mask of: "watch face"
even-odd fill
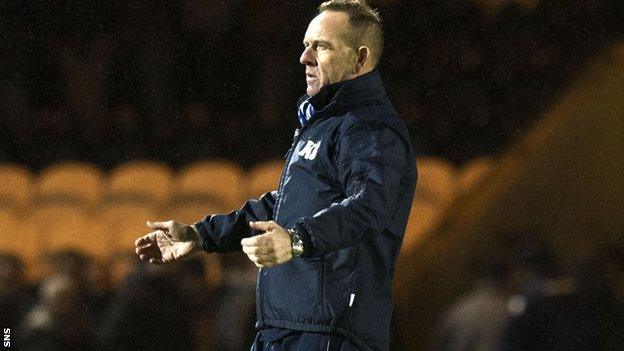
[[[292,253],[293,257],[300,257],[303,253],[304,249],[303,248],[303,243],[300,236],[293,230],[294,231],[289,231],[291,235],[291,241]]]

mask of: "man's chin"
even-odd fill
[[[321,87],[315,86],[307,86],[306,92],[309,97],[311,97],[315,95],[319,92],[320,88]]]

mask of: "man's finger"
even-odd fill
[[[265,234],[261,234],[263,235],[259,235],[248,238],[245,238],[241,240],[241,244],[243,247],[246,246],[266,246],[270,243],[270,238]]]
[[[156,241],[154,239],[152,236],[149,236],[153,233],[150,233],[146,235],[138,238],[139,239],[135,240],[135,245],[136,247],[143,246],[150,244]]]
[[[146,225],[152,229],[168,230],[173,226],[174,222],[175,221],[169,220],[170,221],[156,222],[147,221],[146,224]]]
[[[136,240],[135,241],[135,247],[139,247],[149,243],[148,239],[145,237],[141,237]]]
[[[139,238],[135,241],[135,245],[136,247],[149,245],[155,243],[157,243],[157,234],[160,233],[164,233],[160,230],[153,232],[151,232]]]
[[[250,227],[253,229],[266,232],[271,230],[275,227],[276,223],[273,221],[257,221],[255,222],[249,222]]]
[[[149,261],[151,264],[160,265],[165,263],[162,260],[162,259],[151,258]]]
[[[256,246],[251,246],[243,245],[242,248],[244,253],[248,254],[257,254],[261,253],[261,251],[260,247]]]
[[[263,257],[255,256],[254,256],[252,260],[252,262],[259,264],[263,266],[265,266],[270,263],[270,260],[267,259]]]

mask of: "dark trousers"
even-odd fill
[[[318,333],[298,332],[294,332],[282,338],[266,342],[263,341],[261,333],[257,334],[250,351],[359,351],[359,349],[346,339],[340,336]]]

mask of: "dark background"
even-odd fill
[[[0,161],[16,162],[36,170],[63,159],[86,160],[107,169],[133,158],[159,159],[176,168],[200,158],[226,158],[245,166],[281,156],[288,147],[296,124],[295,103],[305,90],[304,68],[297,62],[302,49],[301,39],[318,3],[310,1],[109,1],[3,1],[0,5]],[[386,46],[380,69],[393,103],[409,127],[418,155],[439,156],[459,164],[478,156],[497,153],[535,121],[542,111],[565,90],[568,84],[593,56],[622,36],[622,3],[618,0],[523,1],[445,0],[437,1],[373,1],[384,19]]]

